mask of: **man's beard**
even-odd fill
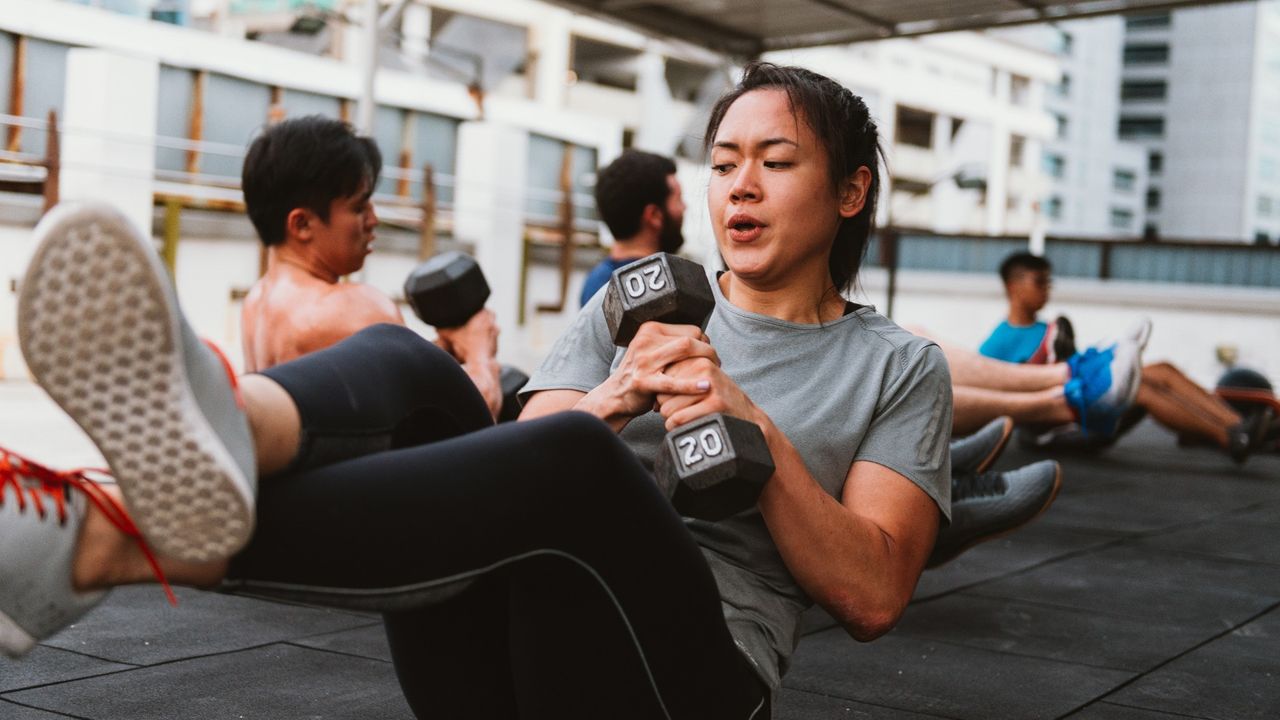
[[[663,225],[659,236],[660,250],[666,253],[675,253],[682,247],[684,240],[681,230],[681,223],[677,221],[669,214],[663,211]]]

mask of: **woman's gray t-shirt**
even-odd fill
[[[928,494],[947,518],[950,513],[949,449],[952,406],[949,372],[941,350],[935,344],[911,334],[866,306],[825,325],[796,324],[742,310],[727,302],[713,278],[716,306],[705,331],[721,360],[722,369],[795,445],[813,478],[838,501],[851,464],[860,460],[874,462],[905,476]],[[777,688],[798,640],[798,616],[812,603],[787,569],[758,510],[754,509],[717,523],[686,519],[688,528],[702,549],[719,586],[726,621],[733,637],[771,687]],[[560,338],[520,395],[554,389],[589,391],[604,382],[625,352],[613,345],[602,310],[603,291],[583,307],[570,329]],[[630,422],[620,435],[649,469],[665,430],[661,415],[651,412]]]

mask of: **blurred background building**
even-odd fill
[[[368,57],[376,58],[375,104],[368,130],[382,149],[386,168],[377,189],[380,242],[362,278],[393,294],[419,257],[454,246],[478,255],[494,288],[506,361],[532,366],[572,316],[580,276],[611,242],[592,208],[594,171],[629,146],[675,155],[685,191],[687,254],[716,263],[705,206],[702,126],[712,101],[735,81],[742,59],[537,0],[398,0],[381,3],[371,53],[365,0],[5,0],[0,13],[0,281],[0,376],[22,376],[13,341],[12,302],[33,226],[51,188],[70,198],[89,186],[114,198],[154,233],[174,267],[180,293],[199,330],[237,349],[239,301],[260,270],[261,254],[239,200],[239,170],[245,146],[265,123],[315,112],[359,123]],[[921,323],[974,345],[995,324],[1004,306],[994,270],[1003,256],[1032,242],[1055,262],[1059,279],[1052,308],[1075,317],[1086,341],[1117,333],[1141,313],[1157,319],[1152,354],[1172,358],[1208,383],[1231,358],[1280,376],[1280,5],[1265,1],[764,52],[764,59],[805,65],[839,80],[867,99],[882,132],[889,176],[878,219],[885,231],[872,243],[859,292],[903,322]]]

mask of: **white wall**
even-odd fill
[[[1173,14],[1169,71],[1169,91],[1165,130],[1165,161],[1161,231],[1164,236],[1241,241],[1253,233],[1244,227],[1244,204],[1255,202],[1247,196],[1247,169],[1251,162],[1250,124],[1254,81],[1254,25],[1259,7],[1254,2],[1183,10]]]
[[[1153,319],[1154,329],[1144,361],[1171,361],[1204,386],[1213,387],[1224,369],[1215,359],[1218,345],[1233,345],[1239,352],[1239,365],[1258,369],[1280,385],[1280,290],[1269,290],[1055,278],[1052,303],[1042,312],[1047,319],[1062,313],[1072,320],[1080,347],[1120,336],[1144,315]],[[904,271],[899,274],[893,319],[900,324],[921,326],[957,343],[975,350],[1004,316],[1006,305],[1000,280],[993,271],[990,275]],[[862,274],[863,291],[856,297],[885,309],[886,273],[877,269]]]

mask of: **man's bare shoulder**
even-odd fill
[[[383,323],[404,324],[403,316],[396,304],[386,294],[371,286],[362,283],[350,282],[341,282],[333,285],[312,307],[311,314],[326,318],[344,318],[344,324],[357,324],[359,329],[372,324]]]

